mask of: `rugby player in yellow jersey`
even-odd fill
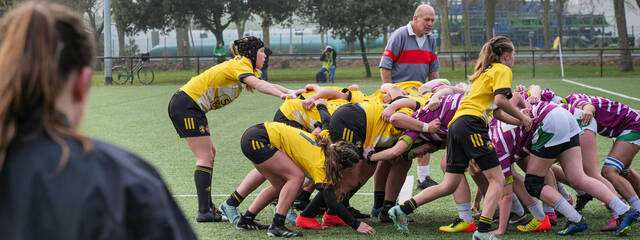
[[[198,214],[196,218],[198,222],[222,221],[222,217],[213,204],[210,197],[212,168],[216,151],[210,136],[210,132],[207,119],[205,114],[211,110],[219,109],[230,103],[237,98],[245,87],[250,91],[255,88],[260,92],[282,98],[294,98],[295,91],[258,79],[261,69],[266,57],[263,42],[258,38],[251,36],[234,41],[231,46],[235,57],[227,61],[217,65],[192,78],[174,94],[169,103],[168,112],[176,131],[180,137],[185,139],[196,159],[196,165],[194,177],[198,198]]]
[[[512,42],[504,36],[498,36],[493,38],[483,46],[474,73],[469,79],[471,86],[466,96],[460,103],[459,107],[449,125],[449,133],[447,139],[447,164],[443,182],[438,185],[430,187],[428,191],[424,190],[401,205],[393,207],[388,213],[398,229],[408,235],[407,215],[411,213],[419,206],[454,192],[464,177],[464,172],[470,162],[473,158],[488,180],[489,184],[484,203],[482,214],[479,220],[478,229],[473,234],[474,239],[497,239],[489,231],[494,213],[504,185],[504,179],[495,150],[488,135],[488,126],[494,114],[499,120],[508,119],[519,123],[529,130],[532,124],[532,119],[517,110],[509,101],[511,90],[512,73],[510,69],[514,62],[515,52]],[[470,203],[470,193],[466,192],[468,197]]]
[[[375,234],[375,230],[365,223],[357,221],[338,201],[334,189],[341,189],[345,170],[350,168],[360,160],[360,154],[355,145],[347,141],[339,141],[332,143],[329,139],[315,136],[302,130],[280,123],[266,122],[262,124],[257,124],[247,129],[241,138],[241,148],[243,153],[253,164],[258,171],[272,184],[260,192],[245,214],[236,225],[238,229],[264,229],[268,227],[267,235],[281,237],[293,237],[302,236],[302,233],[291,231],[284,226],[285,216],[304,180],[305,175],[313,180],[319,192],[314,201],[321,202],[330,208],[337,210],[338,214],[349,226],[363,234]],[[270,226],[258,224],[254,220],[257,213],[277,198],[278,204],[273,220]]]

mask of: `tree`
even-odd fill
[[[385,15],[386,6],[380,3],[376,0],[328,0],[328,5],[333,7],[323,17],[327,27],[343,39],[349,40],[351,39],[358,40],[360,46],[361,54],[365,67],[367,79],[371,77],[371,72],[366,53],[366,49],[365,38],[379,36],[382,28],[381,27],[384,23],[385,19],[380,17]]]
[[[408,22],[412,20],[412,17],[417,6],[420,2],[416,0],[397,0],[392,3],[387,5],[385,11],[385,15],[379,16],[385,19],[383,22],[383,28],[382,28],[385,40],[384,45],[386,46],[388,33],[402,26],[406,26]]]
[[[230,1],[229,3],[228,10],[232,21],[236,26],[237,31],[238,35],[238,39],[242,38],[244,34],[246,22],[251,18],[251,14],[246,14],[247,9],[249,9],[249,5],[247,0],[237,0],[235,1]]]
[[[613,0],[615,16],[616,20],[616,24],[618,32],[618,47],[620,48],[621,72],[629,72],[633,71],[633,64],[631,54],[629,50],[629,42],[627,33],[627,29],[625,9],[625,4],[624,0]]]
[[[269,27],[273,24],[277,24],[283,22],[291,17],[296,10],[300,5],[300,1],[296,0],[249,0],[250,11],[258,15],[262,18],[261,26],[263,34],[262,39],[266,47],[270,47]]]
[[[550,0],[542,0],[543,10],[542,18],[544,37],[544,48],[546,49],[550,49],[551,47],[551,43],[550,22],[549,16],[550,6]]]
[[[112,13],[112,17],[115,23],[116,28],[118,37],[119,53],[120,56],[129,55],[125,53],[131,53],[131,51],[126,51],[125,40],[125,36],[134,34],[135,30],[133,25],[135,20],[134,18],[135,5],[132,0],[113,0],[111,3]]]
[[[557,37],[558,35],[560,45],[562,45],[563,33],[562,14],[562,13],[564,9],[564,4],[566,0],[556,0],[556,8],[557,28]]]
[[[441,35],[440,33],[441,43],[440,50],[443,51],[450,51],[451,49],[451,44],[449,27],[448,10],[449,12],[448,0],[436,0],[437,3],[439,8],[439,18],[441,25]]]
[[[191,3],[186,6],[191,14],[192,13],[196,21],[202,26],[206,29],[213,33],[217,41],[224,43],[223,32],[229,25],[232,21],[234,20],[230,18],[224,21],[223,20],[223,16],[229,12],[229,0],[209,0],[205,1],[191,0],[181,1],[179,2],[186,2]],[[248,15],[248,13],[244,13]]]
[[[487,41],[494,37],[495,14],[496,0],[486,0],[485,4],[486,10],[485,23],[486,39]]]
[[[471,39],[470,24],[469,5],[469,0],[462,0],[461,4],[463,9],[464,30],[465,46],[465,50],[470,50],[471,48]]]
[[[96,46],[96,51],[100,52],[103,46],[102,35],[104,27],[103,20],[101,19],[102,15],[103,7],[103,0],[54,0],[79,12],[84,14],[93,32],[94,37],[97,42]]]

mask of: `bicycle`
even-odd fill
[[[134,67],[133,65],[130,70],[124,65],[117,65],[112,68],[112,76],[113,82],[119,85],[127,84],[125,83],[129,82],[132,86],[133,84],[134,72],[139,82],[140,82],[144,85],[150,85],[154,80],[154,71],[144,66],[144,62],[149,61],[149,53],[144,53],[139,55],[139,60]],[[132,65],[133,59],[131,63]]]

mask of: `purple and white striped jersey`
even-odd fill
[[[598,134],[611,138],[619,136],[624,130],[633,130],[640,131],[640,116],[632,109],[626,105],[616,101],[601,97],[592,96],[585,94],[571,94],[566,97],[567,102],[578,109],[588,104],[594,105],[596,112],[594,117],[597,123]]]
[[[440,108],[434,111],[430,111],[426,105],[422,108],[415,112],[412,116],[414,118],[427,123],[435,119],[440,119],[441,123],[440,128],[437,133],[426,133],[408,130],[403,133],[403,136],[408,136],[414,143],[419,137],[422,139],[428,141],[445,141],[448,133],[448,129],[447,126],[455,114],[464,95],[460,94],[454,94],[452,95],[446,95],[442,100]]]
[[[498,157],[505,177],[508,177],[512,175],[511,170],[512,163],[528,155],[530,150],[535,131],[540,125],[549,112],[559,106],[550,102],[539,101],[538,103],[532,105],[530,117],[534,118],[534,120],[530,131],[528,131],[523,127],[508,124],[495,119],[491,122],[490,127],[489,134]]]
[[[501,165],[502,171],[505,177],[506,178],[512,175],[511,165],[515,162],[529,154],[529,148],[531,144],[530,138],[527,142],[524,128],[515,125],[511,125],[500,121],[494,118],[490,125],[489,132],[489,136],[491,139]]]
[[[535,131],[540,125],[548,113],[556,107],[558,107],[558,105],[551,102],[543,101],[539,101],[539,102],[531,105],[531,112],[530,117],[533,118],[533,123],[531,129]]]

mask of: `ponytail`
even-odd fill
[[[325,155],[325,173],[327,182],[333,185],[337,195],[340,200],[344,197],[344,193],[340,192],[340,190],[343,180],[344,174],[344,170],[351,167],[361,159],[358,149],[353,143],[346,141],[340,141],[336,143],[332,143],[328,138],[319,135],[316,141],[323,151]]]
[[[87,66],[91,66],[93,55],[93,39],[87,27],[83,24],[84,20],[79,15],[60,5],[51,3],[27,2],[8,12],[0,22],[0,32],[5,33],[0,36],[0,88],[3,96],[0,100],[0,173],[4,164],[9,145],[16,139],[20,123],[27,121],[36,122],[36,130],[43,131],[60,145],[62,154],[57,170],[63,169],[69,157],[69,148],[63,141],[62,137],[68,137],[81,142],[86,153],[90,148],[90,141],[70,127],[63,115],[56,110],[55,103],[71,74]]]
[[[500,62],[503,54],[507,53],[511,53],[515,50],[513,44],[510,39],[504,36],[496,36],[488,42],[484,44],[480,52],[476,65],[474,69],[474,74],[467,79],[472,82],[484,72],[492,63],[496,62]]]

